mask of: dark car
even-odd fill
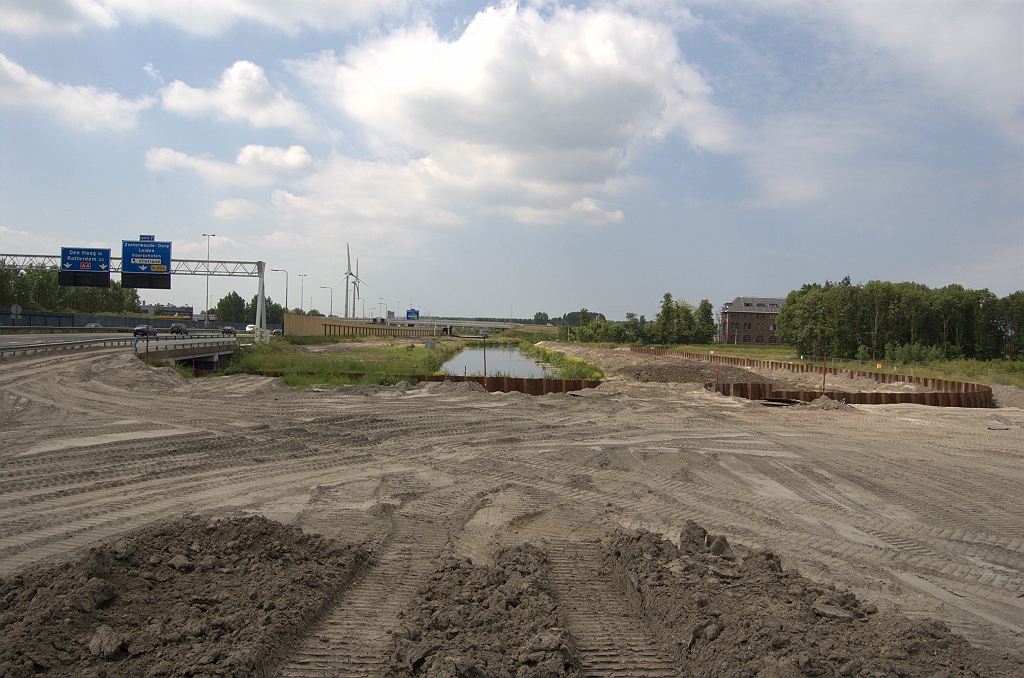
[[[171,334],[179,334],[187,336],[189,333],[188,328],[184,324],[180,323],[171,323],[169,330]]]
[[[147,324],[143,325],[139,325],[134,328],[133,335],[136,336],[151,336],[153,337],[157,336],[157,330],[150,325]]]
[[[220,329],[221,333],[227,335],[236,336],[237,332],[236,328],[229,326],[225,326]]]

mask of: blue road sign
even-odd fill
[[[88,271],[100,273],[109,272],[110,268],[110,249],[72,248],[61,248],[61,271]]]
[[[419,311],[416,309],[408,309],[406,315],[406,320],[419,320]]]
[[[171,242],[147,241],[122,241],[122,262],[121,269],[122,273],[146,273],[171,274]]]

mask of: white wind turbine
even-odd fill
[[[353,275],[351,268],[351,261],[350,248],[349,244],[346,244],[347,258],[347,269],[344,275],[345,291],[345,304],[344,317],[349,318],[349,281]]]
[[[359,276],[359,261],[357,257],[356,271],[353,275],[352,289],[353,287],[352,308],[353,316],[355,316],[355,301],[361,298],[360,291],[360,286],[363,282]]]

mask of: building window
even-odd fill
[[[757,316],[757,318],[761,319],[764,318],[764,314],[762,313],[758,313]]]
[[[744,335],[743,340],[744,343],[750,343],[751,341],[751,336],[749,335]]]
[[[756,329],[759,331],[763,331],[763,328],[764,324],[762,323],[757,323],[757,325]]]
[[[734,329],[738,329],[739,327],[739,323],[737,322],[732,322],[731,324],[731,328]]]
[[[764,342],[764,337],[761,335],[757,335],[756,339],[756,343],[761,344],[765,343]]]
[[[746,330],[751,330],[752,328],[752,323],[746,322],[744,323],[743,324],[743,329]]]
[[[776,344],[776,337],[773,335],[769,337],[769,344]]]

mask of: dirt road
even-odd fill
[[[294,392],[273,379],[241,375],[186,381],[168,369],[150,369],[122,351],[97,349],[64,356],[31,356],[0,362],[0,577],[48,562],[159,519],[192,512],[220,515],[258,514],[348,542],[375,543],[380,563],[355,585],[285,665],[281,676],[368,675],[381,668],[397,618],[444,550],[486,564],[495,546],[534,543],[550,552],[552,590],[565,596],[565,611],[586,675],[664,675],[671,659],[639,619],[628,614],[622,593],[603,584],[597,543],[617,527],[644,528],[676,539],[688,519],[742,547],[772,549],[790,567],[818,582],[837,585],[885,611],[897,607],[912,616],[940,618],[977,646],[1020,653],[1024,651],[1024,416],[1020,409],[974,410],[902,405],[826,410],[809,407],[775,408],[710,394],[693,384],[610,382],[595,390],[539,397],[482,392],[467,385],[433,384],[408,390],[363,387],[327,392]]]

